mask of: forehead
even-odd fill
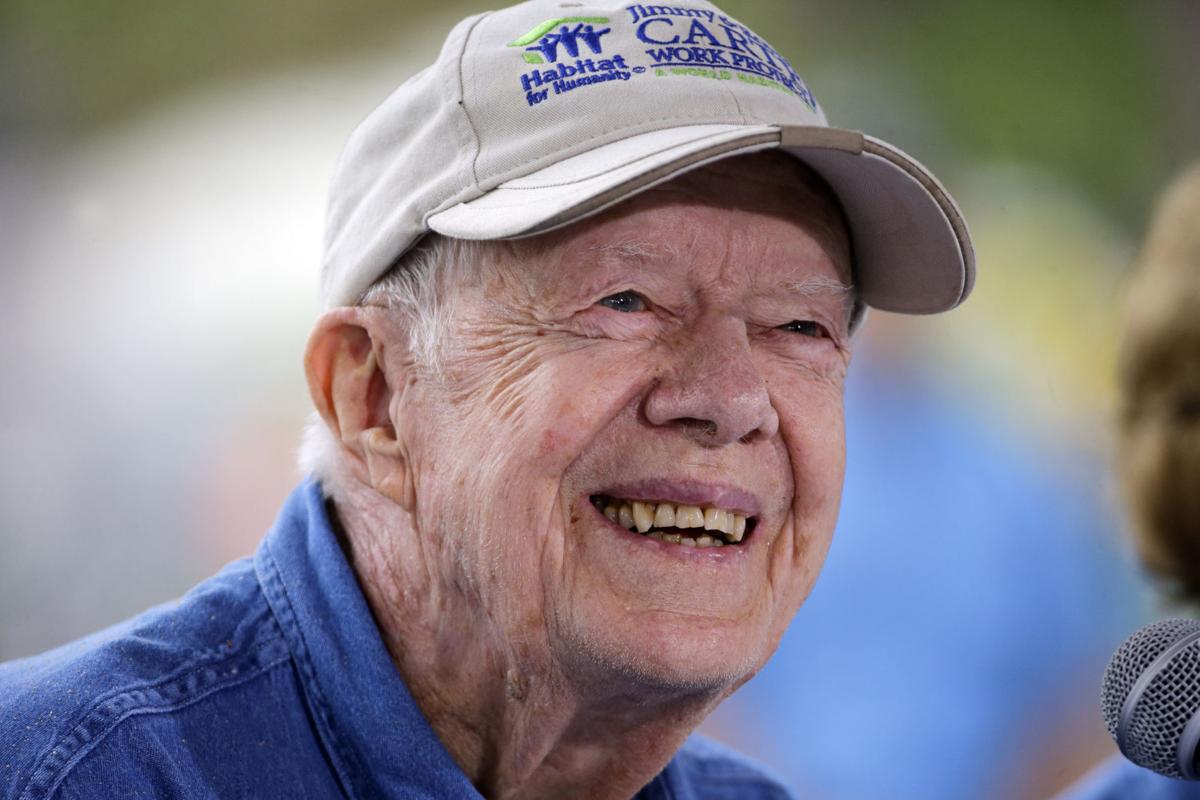
[[[582,274],[641,268],[656,274],[680,269],[701,278],[707,267],[738,276],[751,284],[804,278],[819,272],[848,284],[851,278],[849,237],[839,204],[824,183],[796,159],[776,151],[730,158],[693,171],[644,192],[596,216],[541,236],[508,243],[527,280],[546,292],[556,287],[577,288]]]

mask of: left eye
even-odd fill
[[[631,291],[624,291],[599,299],[598,304],[614,310],[628,313],[646,310],[646,301],[641,295]]]
[[[802,335],[817,338],[828,338],[828,333],[822,325],[814,321],[808,320],[794,320],[784,325],[778,327],[781,330],[798,333]]]

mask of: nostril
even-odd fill
[[[710,420],[705,420],[694,418],[680,418],[679,423],[689,431],[703,437],[716,439],[718,432],[718,424]]]

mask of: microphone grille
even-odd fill
[[[1169,619],[1154,623],[1136,632],[1115,652],[1105,672],[1102,694],[1102,709],[1108,731],[1129,759],[1142,766],[1172,777],[1182,776],[1177,761],[1178,742],[1190,718],[1200,706],[1200,639],[1174,655],[1151,676],[1134,702],[1123,743],[1119,737],[1121,712],[1132,690],[1151,665],[1173,645],[1192,634],[1200,633],[1200,621],[1187,619]]]

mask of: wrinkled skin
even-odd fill
[[[318,407],[345,444],[352,486],[335,499],[351,558],[398,668],[453,757],[487,796],[629,796],[653,777],[702,716],[762,666],[815,581],[835,524],[844,467],[843,386],[849,359],[849,244],[837,209],[790,158],[774,154],[731,158],[649,190],[596,217],[532,239],[493,244],[493,258],[465,273],[456,290],[451,336],[438,374],[412,362],[402,324],[384,309],[338,309],[321,320],[309,346],[309,376]],[[756,527],[742,545],[703,550],[656,542],[616,528],[588,502],[594,494],[706,503],[753,513]]]

